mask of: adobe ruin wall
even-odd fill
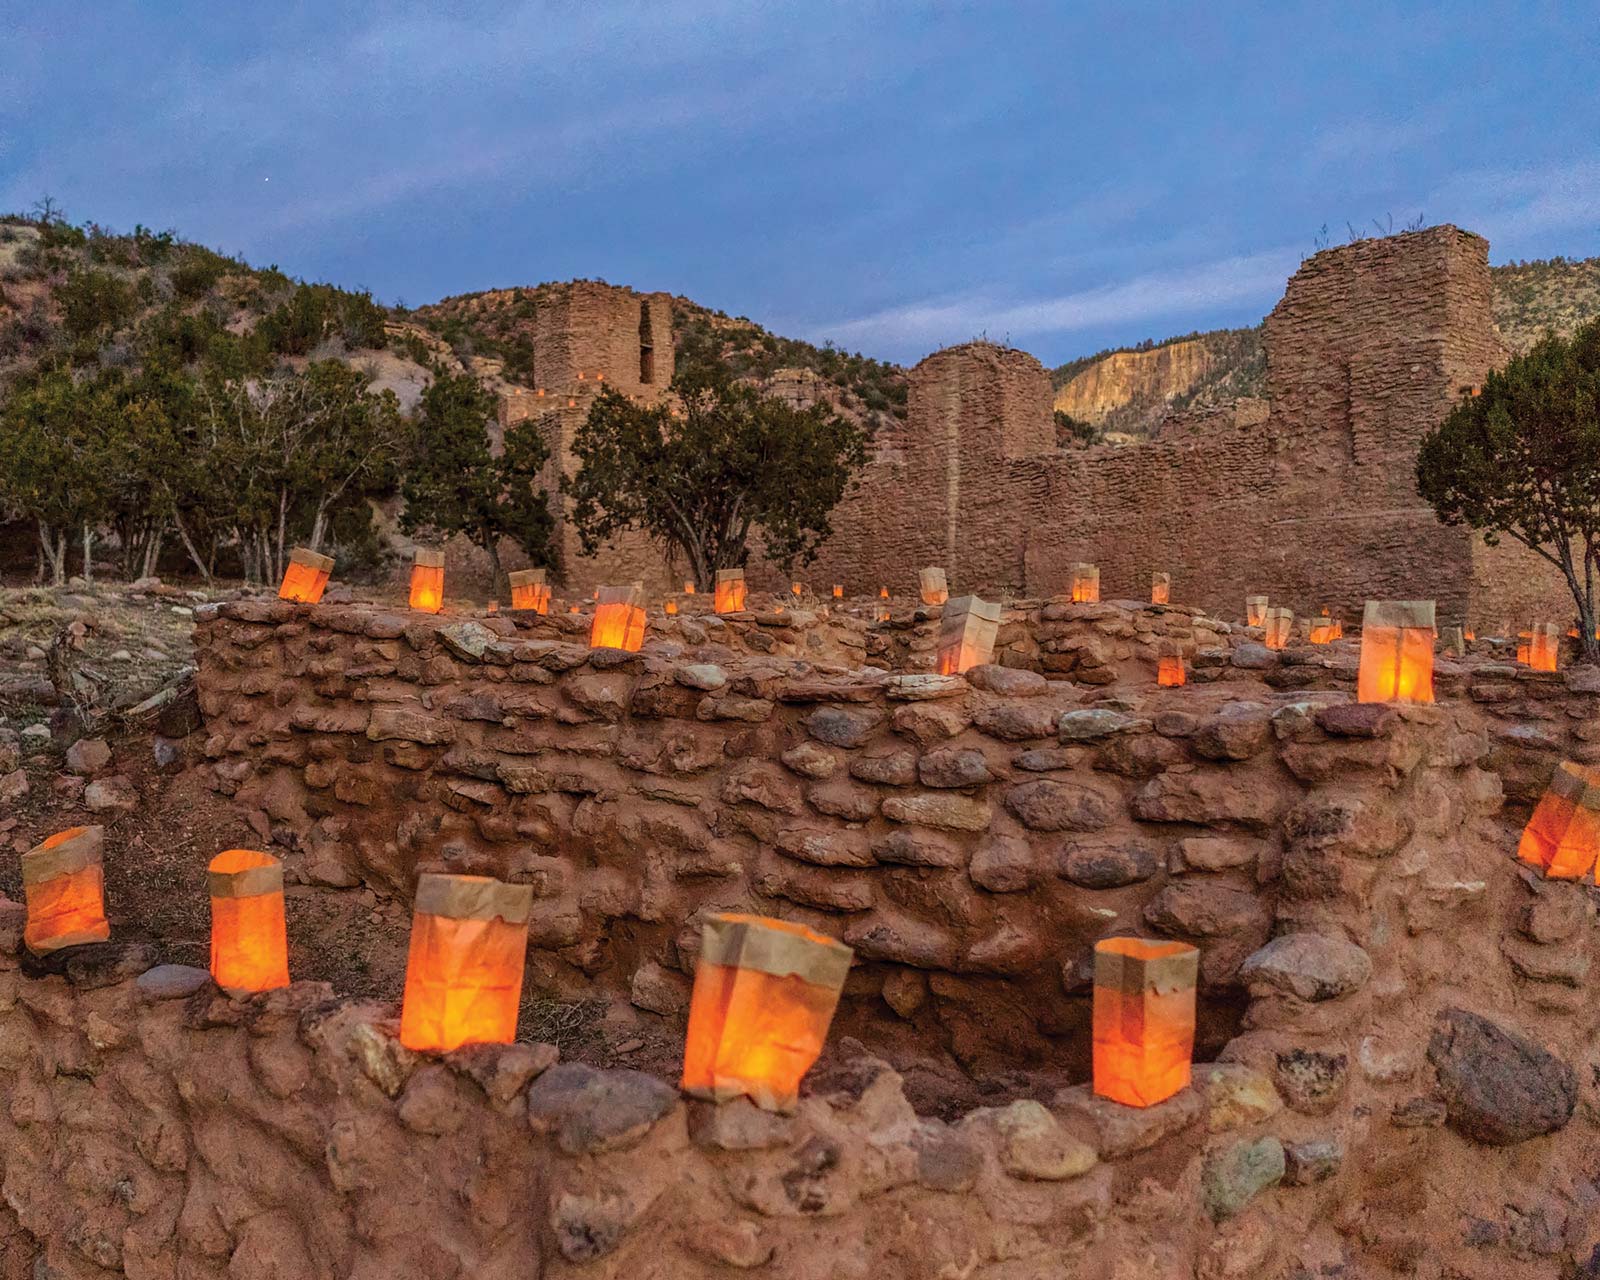
[[[998,666],[948,680],[656,638],[642,655],[599,653],[484,621],[242,601],[203,612],[196,637],[207,769],[244,806],[294,878],[326,884],[336,868],[395,894],[424,866],[493,871],[536,885],[530,987],[600,990],[681,1026],[698,913],[718,906],[770,911],[851,939],[859,957],[833,1037],[835,1061],[792,1120],[686,1102],[638,1071],[593,1071],[532,1043],[419,1058],[394,1041],[394,1005],[341,999],[317,983],[236,1001],[139,944],[98,948],[52,963],[19,957],[20,908],[0,902],[0,1276],[202,1278],[716,1277],[1054,1280],[1062,1274],[1243,1280],[1418,1276],[1541,1280],[1600,1268],[1600,1185],[1588,1156],[1600,1118],[1589,978],[1597,946],[1592,889],[1528,876],[1513,859],[1517,830],[1558,759],[1600,760],[1589,673],[1540,675],[1475,657],[1442,667],[1445,702],[1413,710],[1351,703],[1352,645],[1271,655],[1238,634],[1202,646],[1192,614],[1162,618],[1167,642],[1188,626],[1196,683],[1172,690],[1135,677],[1155,628],[1140,609],[1064,605],[1015,643],[1099,651],[1077,674],[1115,669],[1111,685],[1069,684]],[[1089,946],[1117,931],[1182,937],[1203,952],[1202,1046],[1193,1089],[1145,1111],[1093,1099],[1085,1086]],[[1001,1089],[952,1109],[941,1051]]]
[[[1263,593],[1304,613],[1326,605],[1350,618],[1371,598],[1433,598],[1443,617],[1487,625],[1532,618],[1566,619],[1572,610],[1563,582],[1530,554],[1486,547],[1467,531],[1442,527],[1414,490],[1417,443],[1459,396],[1507,356],[1493,325],[1486,241],[1447,226],[1326,250],[1305,261],[1266,321],[1267,399],[1177,420],[1146,445],[1062,450],[1055,445],[1049,372],[1024,352],[979,342],[936,352],[911,371],[908,421],[879,445],[857,491],[841,506],[814,577],[860,584],[900,581],[917,564],[942,564],[958,589],[1048,595],[1061,590],[1072,561],[1098,563],[1105,596],[1141,598],[1155,570],[1172,573],[1175,593],[1223,617],[1237,617],[1243,595]]]
[[[1436,598],[1442,617],[1487,628],[1571,615],[1565,585],[1550,565],[1518,546],[1489,547],[1465,530],[1443,527],[1414,491],[1417,442],[1463,392],[1508,355],[1493,325],[1486,241],[1468,232],[1445,226],[1323,250],[1302,264],[1266,322],[1267,398],[1174,419],[1149,443],[1128,447],[1057,448],[1049,374],[1030,354],[982,342],[936,351],[910,372],[907,416],[881,430],[856,488],[837,509],[819,560],[794,576],[863,594],[883,584],[901,592],[918,566],[942,564],[959,590],[1049,597],[1060,590],[1070,562],[1099,564],[1107,597],[1143,598],[1152,572],[1169,571],[1181,596],[1223,617],[1236,617],[1243,595],[1265,593],[1303,613],[1326,606],[1353,618],[1368,598]],[[588,410],[597,370],[623,392],[653,399],[671,379],[670,298],[580,281],[540,312],[537,361],[560,374],[544,399],[521,393],[502,405],[502,426],[534,420],[553,449],[549,485],[572,471],[571,441]],[[562,509],[556,538],[568,582],[577,587],[642,579],[654,594],[679,585],[657,547],[635,534],[586,556]],[[641,383],[638,314],[642,305],[655,333],[655,378]],[[757,548],[751,580],[780,587],[788,576],[762,563]]]

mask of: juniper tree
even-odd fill
[[[1463,525],[1481,533],[1491,546],[1504,536],[1522,544],[1562,571],[1577,605],[1580,645],[1586,662],[1600,660],[1596,639],[1595,575],[1600,568],[1600,320],[1594,320],[1566,339],[1552,333],[1487,377],[1479,394],[1464,397],[1421,442],[1416,467],[1418,491],[1447,525]]]

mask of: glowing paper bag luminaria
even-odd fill
[[[1325,614],[1308,620],[1308,639],[1311,644],[1322,645],[1330,643],[1337,638],[1339,633],[1335,620]]]
[[[1190,1083],[1195,1025],[1195,1001],[1199,951],[1183,943],[1120,936],[1096,943],[1093,1006],[1093,1091],[1097,1095],[1134,1107],[1150,1107],[1176,1094]]]
[[[1151,592],[1151,604],[1170,604],[1170,574],[1163,572],[1152,573]]]
[[[1100,579],[1098,566],[1078,561],[1069,567],[1070,587],[1070,600],[1075,603],[1091,603],[1100,601]]]
[[[72,828],[52,835],[21,857],[22,879],[26,904],[25,945],[34,954],[43,954],[69,947],[108,940],[110,933],[103,906],[103,828],[97,825]]]
[[[428,613],[438,613],[442,607],[443,595],[445,555],[442,549],[416,548],[410,583],[409,604],[412,609]]]
[[[333,559],[306,548],[296,547],[291,552],[278,595],[281,599],[310,604],[319,603],[328,583],[334,563]]]
[[[834,584],[832,590],[833,597],[836,599],[842,599],[844,594],[844,589],[842,584]]]
[[[1247,625],[1254,627],[1264,626],[1266,613],[1268,606],[1268,597],[1263,595],[1245,596],[1246,621]]]
[[[998,603],[986,602],[975,596],[965,596],[948,601],[942,611],[936,657],[936,672],[942,675],[962,674],[971,668],[991,661],[1003,607]]]
[[[1263,643],[1269,649],[1280,650],[1286,648],[1292,632],[1294,616],[1292,611],[1283,607],[1269,607],[1265,612],[1263,621],[1264,633]]]
[[[1433,703],[1433,671],[1435,631],[1435,601],[1367,601],[1364,609],[1357,696],[1361,703],[1386,702]]]
[[[641,647],[646,623],[642,587],[636,583],[628,587],[603,587],[598,590],[589,644],[591,648],[609,648],[636,651]]]
[[[919,592],[922,603],[929,605],[942,605],[948,601],[949,595],[946,573],[943,568],[930,566],[919,570]]]
[[[1552,878],[1579,878],[1595,869],[1600,848],[1600,769],[1564,761],[1557,769],[1525,827],[1518,846],[1518,858]]]
[[[798,924],[749,915],[725,914],[711,917],[703,927],[701,953],[696,967],[687,1031],[681,1088],[693,1096],[723,1103],[741,1095],[768,1111],[792,1111],[797,1104],[800,1081],[820,1054],[851,962],[852,950],[841,943]]]
[[[282,862],[265,852],[237,849],[221,852],[208,863],[208,879],[212,917],[210,971],[218,986],[232,995],[242,995],[289,986]]]
[[[548,614],[551,596],[550,588],[546,581],[546,570],[541,568],[512,571],[508,575],[511,593],[511,607],[517,610],[530,610],[539,614]]]
[[[1439,647],[1445,653],[1454,657],[1465,656],[1465,640],[1462,627],[1458,626],[1442,627],[1439,632]]]
[[[1532,670],[1551,672],[1557,671],[1560,640],[1558,629],[1554,623],[1537,622],[1530,625],[1527,664]]]
[[[743,569],[718,570],[715,589],[714,607],[716,614],[722,614],[744,611],[746,599],[746,587]]]
[[[516,1033],[533,893],[532,885],[514,885],[479,876],[424,874],[419,878],[408,955],[400,1030],[400,1043],[415,1051],[449,1052],[465,1044],[513,1042]]]
[[[1162,687],[1178,687],[1186,684],[1186,672],[1180,648],[1174,642],[1164,642],[1158,652],[1158,667],[1157,671],[1158,685]]]

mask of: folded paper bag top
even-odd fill
[[[104,912],[102,856],[104,829],[98,825],[75,827],[55,834],[22,856],[22,874],[27,913],[23,942],[33,954],[42,954],[73,946],[108,940],[110,931]]]

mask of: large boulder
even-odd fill
[[[1429,1044],[1428,1057],[1438,1073],[1439,1091],[1446,1105],[1448,1124],[1464,1136],[1489,1145],[1508,1145],[1560,1130],[1571,1120],[1578,1094],[1573,1067],[1525,1038],[1482,1017],[1459,1009],[1442,1010]]]

